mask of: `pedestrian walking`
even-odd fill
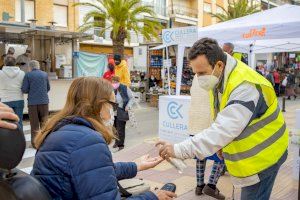
[[[273,87],[275,86],[274,75],[273,77],[273,72],[269,70],[267,70],[266,73],[266,79],[271,83]]]
[[[280,74],[279,74],[277,69],[275,69],[273,73],[273,75],[275,86],[276,95],[279,96],[280,94],[280,81],[281,83],[280,78]]]
[[[18,56],[17,59],[17,65],[19,65],[21,70],[25,72],[26,73],[28,73],[30,70],[29,63],[31,59],[31,49],[28,47],[25,52],[24,54]]]
[[[183,159],[192,158],[196,156],[201,159],[211,155],[222,149],[227,169],[232,178],[232,182],[235,188],[241,188],[241,200],[262,200],[269,199],[271,194],[276,177],[281,166],[287,160],[288,136],[288,132],[284,118],[279,106],[277,96],[271,83],[248,66],[229,55],[223,52],[216,40],[208,38],[203,38],[195,43],[189,52],[189,59],[193,70],[197,73],[199,85],[204,89],[211,92],[210,107],[215,114],[214,121],[210,127],[195,135],[195,136],[175,145],[162,141],[158,142],[156,146],[160,146],[159,153],[163,158],[168,159],[172,157]]]
[[[104,73],[103,78],[111,82],[112,81],[112,77],[115,76],[115,67],[114,60],[111,59],[111,61],[110,59],[107,67],[108,70]]]
[[[121,55],[116,54],[115,56],[114,54],[115,70],[115,76],[118,76],[120,79],[120,83],[127,86],[128,87],[130,87],[131,83],[130,77],[130,73],[128,68],[127,63],[124,59],[122,59]]]
[[[296,77],[294,72],[295,71],[291,69],[289,72],[289,73],[287,77],[287,84],[286,88],[287,92],[286,90],[287,96],[288,98],[286,99],[290,100],[292,95],[293,96],[295,101],[297,97],[297,96],[295,92],[296,84]]]
[[[117,111],[115,119],[115,127],[117,131],[118,136],[113,147],[119,149],[117,150],[121,150],[125,147],[124,146],[126,131],[126,123],[129,119],[129,116],[128,111],[131,109],[134,102],[134,98],[132,92],[129,87],[125,85],[120,83],[120,79],[117,75],[112,78],[112,83],[114,90],[116,98],[116,102],[118,105]]]
[[[24,103],[24,99],[23,94],[21,90],[22,85],[25,74],[17,65],[16,67],[16,60],[14,57],[10,56],[6,56],[4,61],[5,65],[1,71],[0,69],[0,95],[1,101],[13,109],[16,114],[18,115],[19,119],[19,125],[21,130],[23,130],[23,117]]]
[[[50,90],[50,85],[47,73],[40,70],[40,65],[38,61],[34,60],[29,62],[29,66],[31,71],[26,74],[22,86],[22,92],[28,94],[28,112],[30,121],[31,129],[31,144],[35,149],[34,140],[36,134],[40,129],[48,117],[49,111],[49,100],[48,93]]]

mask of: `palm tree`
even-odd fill
[[[130,31],[134,31],[136,35],[141,34],[143,35],[145,39],[149,40],[153,37],[157,38],[160,32],[162,27],[160,23],[144,17],[142,17],[146,15],[150,17],[155,17],[155,14],[151,6],[143,6],[141,0],[95,0],[98,2],[94,4],[86,2],[76,3],[75,6],[88,6],[94,9],[86,14],[83,20],[83,25],[79,27],[79,31],[84,32],[90,29],[97,27],[105,27],[100,31],[99,35],[103,36],[107,30],[111,30],[110,36],[112,40],[113,44],[113,53],[118,54],[122,56],[124,55],[124,44],[126,39],[130,44]],[[105,25],[105,21],[109,22],[107,26]]]
[[[215,14],[211,13],[212,18],[213,17],[216,17],[218,20],[222,22],[237,18],[252,14],[260,11],[260,5],[258,4],[253,4],[252,0],[250,6],[248,0],[227,0],[228,2],[228,8],[227,10],[222,7],[223,11],[223,13],[219,13]]]

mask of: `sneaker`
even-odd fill
[[[204,187],[205,187],[205,184],[201,186],[197,186],[195,190],[195,194],[198,196],[202,195],[204,193],[202,192]]]
[[[217,188],[215,189],[213,189],[207,185],[203,188],[202,192],[206,195],[207,195],[216,199],[223,200],[225,200],[225,196],[222,194],[220,192]]]

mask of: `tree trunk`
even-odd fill
[[[124,56],[124,47],[125,39],[122,40],[124,41],[116,39],[112,39],[113,45],[113,54],[117,54],[121,55],[122,59]]]
[[[118,32],[116,37],[113,36],[113,30],[111,33],[111,37],[113,44],[113,52],[114,54],[118,54],[121,55],[122,58],[124,58],[124,50],[125,40],[127,36],[126,33],[123,28],[120,28]]]

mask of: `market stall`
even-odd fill
[[[87,34],[56,30],[54,26],[36,26],[33,20],[33,22],[29,24],[25,24],[6,22],[0,22],[0,55],[5,54],[10,46],[15,47],[15,57],[24,53],[27,47],[31,47],[31,59],[39,61],[42,70],[48,73],[52,90],[49,93],[50,102],[49,107],[50,111],[55,111],[60,109],[64,106],[64,102],[60,99],[65,99],[67,91],[75,74],[76,68],[73,57],[73,52],[77,50],[77,44],[78,40],[87,36]],[[24,108],[24,113],[27,113],[27,105]],[[26,94],[24,99],[27,99]]]

